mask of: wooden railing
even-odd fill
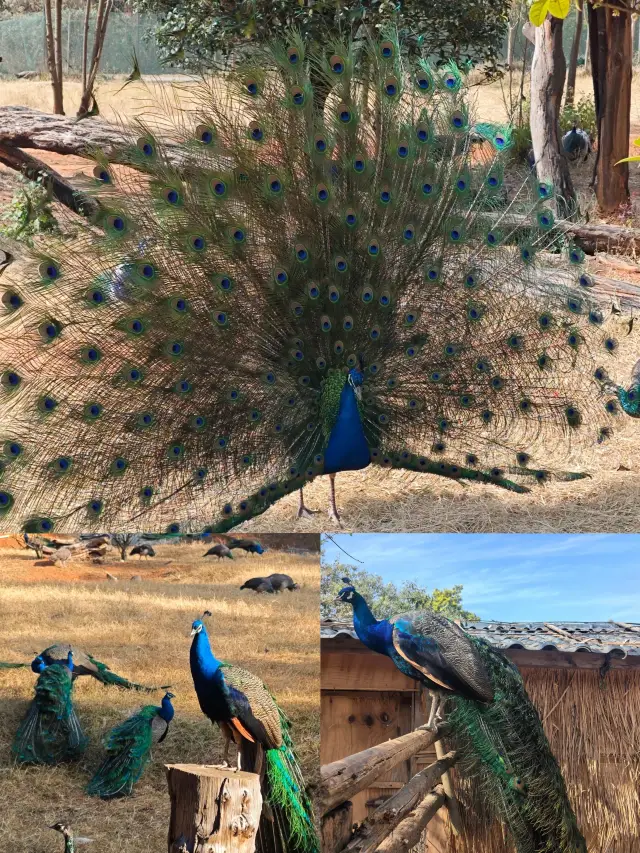
[[[456,754],[452,751],[444,754],[440,740],[446,733],[446,724],[442,724],[435,733],[423,726],[407,734],[321,767],[320,802],[322,818],[322,853],[406,853],[419,842],[424,829],[443,805],[448,805],[452,817],[458,813],[453,800],[448,771],[456,763]],[[418,773],[395,794],[376,809],[353,834],[352,806],[350,799],[368,787],[394,767],[435,743],[439,747],[436,761]]]

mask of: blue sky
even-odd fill
[[[606,621],[610,619],[640,623],[640,535],[604,534],[333,534],[334,541],[363,563],[352,561],[330,541],[323,536],[324,561],[332,563],[336,557],[343,563],[356,565],[397,584],[412,579],[429,589],[463,584],[463,605],[485,619],[524,621]]]

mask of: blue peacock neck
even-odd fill
[[[165,695],[162,700],[160,708],[159,715],[162,719],[168,723],[172,721],[175,712],[169,696]]]
[[[221,662],[214,655],[211,649],[208,635],[205,628],[201,626],[201,629],[194,635],[190,651],[190,661],[192,673],[195,681],[196,677],[202,683],[213,681],[216,677],[221,675]]]
[[[393,625],[387,620],[376,620],[364,598],[359,593],[354,592],[351,600],[354,617],[354,628],[359,639],[364,645],[381,654],[392,656],[393,650],[392,636],[393,632]]]
[[[364,432],[356,389],[362,384],[362,375],[359,371],[351,370],[348,376],[338,375],[324,388],[321,406],[327,410],[331,425],[324,455],[324,474],[333,474],[341,471],[364,469],[370,462],[370,452]],[[336,397],[339,389],[339,398]]]

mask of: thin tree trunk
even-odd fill
[[[63,105],[63,74],[62,51],[62,0],[54,0],[55,22],[54,44],[57,84],[59,91],[61,113],[64,114]]]
[[[508,32],[507,53],[506,64],[509,69],[511,69],[513,65],[513,58],[516,32],[519,23],[519,19],[515,24],[509,25]]]
[[[51,81],[53,93],[53,112],[60,115],[64,115],[61,85],[57,73],[53,20],[51,0],[45,0],[44,4],[46,37],[46,46],[47,64]]]
[[[581,5],[578,11],[576,22],[576,28],[570,58],[567,77],[567,82],[565,104],[569,106],[573,106],[575,97],[575,89],[578,60],[581,40],[584,14],[583,6]]]
[[[587,42],[584,47],[584,70],[588,72],[591,67],[591,50],[589,38],[589,31],[588,16],[587,18]]]
[[[631,54],[632,50],[630,16],[621,4],[619,13],[610,7],[589,8],[592,73],[598,130],[598,148],[594,171],[594,179],[597,201],[604,212],[613,212],[629,200],[629,173],[628,164],[614,165],[621,159],[627,156],[629,146],[632,66]]]
[[[638,32],[637,24],[638,20],[637,17],[633,17],[632,20],[632,64],[634,66],[637,52],[637,30]]]
[[[87,75],[88,47],[89,28],[91,7],[91,0],[86,0],[83,34],[82,61],[82,91],[86,91]]]
[[[535,46],[531,72],[531,132],[538,179],[552,184],[555,190],[558,215],[565,216],[572,211],[575,204],[575,194],[566,158],[561,147],[559,121],[566,69],[566,65],[562,44],[562,19],[548,17],[535,31]]]
[[[86,84],[83,91],[80,105],[78,109],[77,115],[81,116],[87,113],[93,96],[93,91],[100,64],[101,57],[104,45],[109,17],[113,4],[113,0],[98,0],[98,6],[94,40],[91,63]]]

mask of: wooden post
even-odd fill
[[[455,763],[456,755],[453,750],[417,774],[396,794],[377,808],[359,830],[353,840],[346,848],[344,853],[375,853],[381,844],[409,814],[419,806],[441,776]]]
[[[438,732],[432,732],[423,727],[400,737],[375,746],[322,767],[319,794],[322,815],[366,788],[389,770],[422,749],[433,744],[436,739],[446,733],[446,726],[440,726]]]
[[[445,799],[443,788],[438,786],[428,795],[421,802],[377,848],[377,853],[406,853],[417,845],[424,829],[444,803]]]
[[[235,770],[228,767],[192,765],[166,765],[166,769],[171,805],[171,814],[168,841],[168,853],[189,853],[196,850],[200,853],[255,853],[256,840],[262,809],[262,800],[259,775]]]
[[[345,848],[351,837],[353,822],[353,806],[350,800],[341,804],[323,817],[322,824],[322,853],[339,853]]]

